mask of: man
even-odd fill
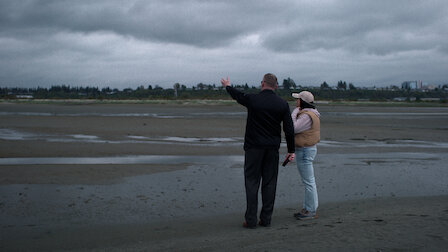
[[[281,126],[282,122],[287,144],[288,152],[286,159],[293,160],[295,155],[294,142],[294,131],[288,103],[276,95],[274,92],[278,85],[276,76],[269,73],[264,75],[261,85],[261,91],[257,94],[246,94],[241,92],[230,86],[229,78],[225,79],[221,79],[221,84],[231,96],[234,99],[240,104],[246,107],[248,112],[244,144],[245,156],[244,170],[247,206],[243,227],[250,228],[255,228],[257,221],[258,193],[261,180],[262,200],[262,209],[260,215],[259,225],[264,226],[270,226],[273,209],[274,205],[278,174],[279,150],[281,139]]]

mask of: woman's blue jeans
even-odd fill
[[[305,187],[305,196],[303,204],[303,208],[308,211],[312,213],[316,212],[318,205],[318,199],[317,188],[315,180],[313,164],[314,159],[316,155],[317,151],[316,145],[309,147],[296,147],[295,152],[296,159],[298,170],[300,174],[303,183]]]

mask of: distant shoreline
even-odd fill
[[[126,99],[120,100],[122,99],[0,99],[0,103],[10,103],[41,104],[71,104],[75,105],[78,104],[82,105],[95,104],[171,104],[194,105],[231,105],[235,104],[235,101],[231,99]],[[356,101],[340,100],[336,101],[326,100],[316,101],[317,106],[367,106],[390,107],[448,107],[448,103],[436,102],[408,102],[386,101]],[[287,101],[293,106],[294,101]]]

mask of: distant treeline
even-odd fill
[[[135,89],[127,88],[120,90],[115,88],[113,89],[108,87],[100,89],[97,87],[73,87],[65,85],[57,86],[53,86],[49,88],[0,88],[0,98],[5,99],[103,99],[190,99],[231,99],[226,92],[221,86],[211,85],[200,83],[190,88],[177,83],[171,88],[164,88],[157,86],[140,86]],[[284,80],[282,85],[276,91],[278,95],[288,100],[293,100],[290,93],[305,90],[311,91],[315,96],[317,100],[346,100],[355,101],[359,100],[382,101],[394,100],[405,101],[412,101],[431,100],[431,98],[436,101],[447,102],[448,98],[448,85],[444,85],[438,88],[431,90],[416,90],[402,89],[394,86],[385,88],[357,88],[353,84],[340,81],[336,87],[331,87],[325,82],[318,87],[304,87],[295,85],[294,81],[288,78]],[[259,92],[259,87],[251,87],[247,84],[243,85],[232,85],[235,87],[247,93],[254,93]]]

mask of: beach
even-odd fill
[[[303,189],[295,162],[280,168],[275,208],[271,227],[247,230],[240,227],[244,219],[245,201],[243,172],[244,154],[243,147],[246,113],[244,107],[233,104],[85,104],[56,103],[40,104],[1,102],[0,107],[0,179],[1,251],[167,251],[348,251],[391,251],[395,250],[444,251],[448,245],[448,107],[357,106],[324,104],[317,106],[321,114],[321,138],[315,163],[315,170],[320,203],[318,220],[297,221],[291,216],[299,209],[303,195]],[[284,141],[279,152],[282,157],[287,153]]]

